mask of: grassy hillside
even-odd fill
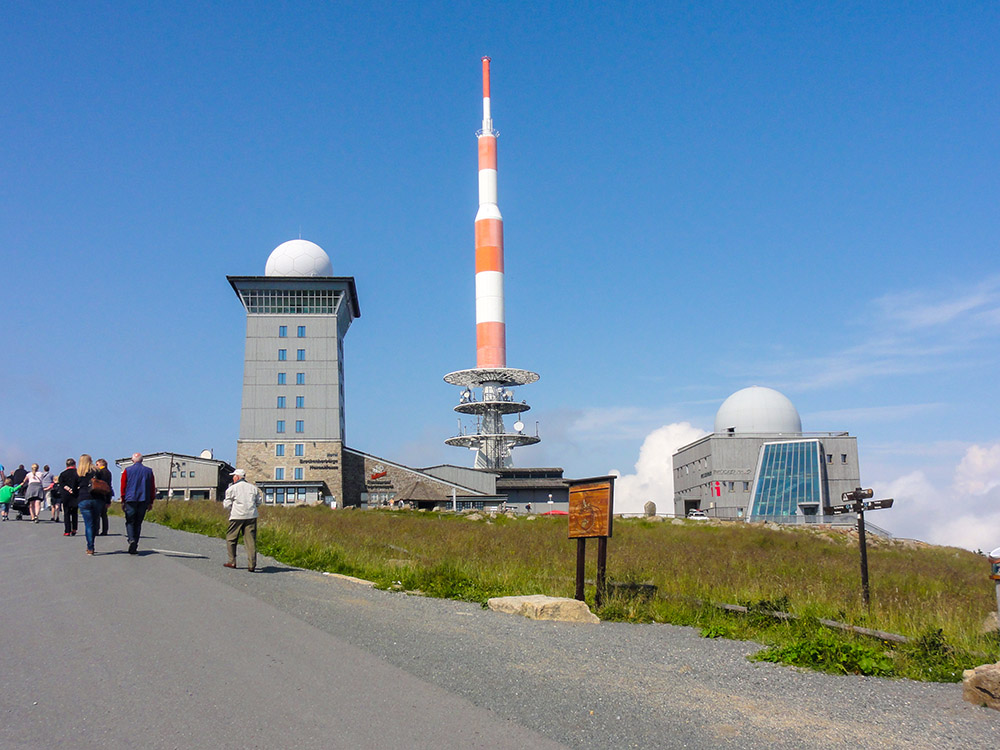
[[[656,588],[653,597],[634,591],[612,595],[598,614],[605,619],[694,625],[707,636],[752,639],[773,646],[760,657],[833,671],[941,680],[960,679],[962,669],[998,659],[998,637],[981,633],[982,622],[997,607],[985,557],[964,550],[871,539],[869,550],[872,608],[868,614],[861,601],[857,538],[842,532],[715,522],[616,520],[608,554],[608,576],[612,581],[652,583]],[[502,516],[477,520],[451,514],[379,511],[335,511],[321,508],[262,508],[258,540],[260,551],[292,565],[363,577],[387,588],[471,601],[512,594],[573,595],[576,544],[568,539],[566,517],[507,518]],[[223,537],[228,516],[217,503],[160,501],[150,518],[173,527]],[[912,643],[901,645],[843,633],[820,626],[823,618],[905,635]],[[749,614],[731,614],[712,605],[722,603],[748,605]],[[779,621],[763,612],[777,609],[800,616],[796,621]],[[590,541],[587,576],[593,580],[596,542]]]

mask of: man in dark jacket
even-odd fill
[[[59,475],[57,483],[64,514],[64,536],[76,535],[78,528],[78,512],[77,489],[79,479],[76,469],[76,461],[69,457],[66,461],[66,469]]]
[[[141,526],[146,512],[152,508],[156,492],[153,471],[142,463],[143,455],[137,452],[132,455],[132,465],[123,470],[121,477],[120,498],[125,516],[125,523],[129,554],[137,554],[137,547],[141,532]]]

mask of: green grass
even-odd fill
[[[862,605],[857,542],[840,532],[737,524],[671,523],[616,519],[615,534],[608,544],[608,575],[612,581],[654,583],[657,593],[649,598],[633,590],[612,596],[596,614],[610,620],[671,623],[698,627],[705,636],[755,640],[770,647],[755,657],[828,671],[950,681],[960,679],[962,669],[997,659],[997,636],[980,634],[981,622],[996,605],[985,557],[954,548],[908,546],[874,540],[869,549],[872,606],[870,614]],[[362,577],[384,588],[417,591],[429,596],[484,602],[488,597],[518,594],[573,596],[576,544],[567,538],[566,518],[493,518],[474,521],[453,514],[380,511],[331,511],[325,507],[273,508],[262,508],[258,537],[258,550],[287,564]],[[149,518],[176,528],[223,538],[228,516],[218,503],[160,501]],[[830,630],[817,623],[822,618],[907,635],[912,643],[900,645]],[[751,607],[746,616],[720,610],[711,603],[734,603]],[[796,621],[778,621],[762,612],[773,608],[798,615]],[[588,579],[595,577],[596,543],[588,546]],[[587,588],[592,605],[593,586]]]

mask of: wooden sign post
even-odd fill
[[[569,481],[569,539],[577,539],[576,599],[584,602],[586,539],[592,537],[598,538],[598,548],[595,608],[602,606],[606,591],[607,540],[612,536],[613,514],[613,498],[614,476],[600,477]]]
[[[860,488],[842,494],[842,500],[849,501],[841,505],[830,507],[832,514],[857,513],[857,525],[859,540],[863,600],[866,608],[870,610],[870,599],[868,569],[866,536],[864,516],[864,511],[891,508],[893,504],[893,499],[870,500],[873,496],[873,490]]]

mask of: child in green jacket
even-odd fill
[[[4,479],[4,485],[0,489],[0,520],[5,521],[8,519],[8,515],[9,503],[16,492],[20,489],[21,485],[14,486],[11,476]]]

